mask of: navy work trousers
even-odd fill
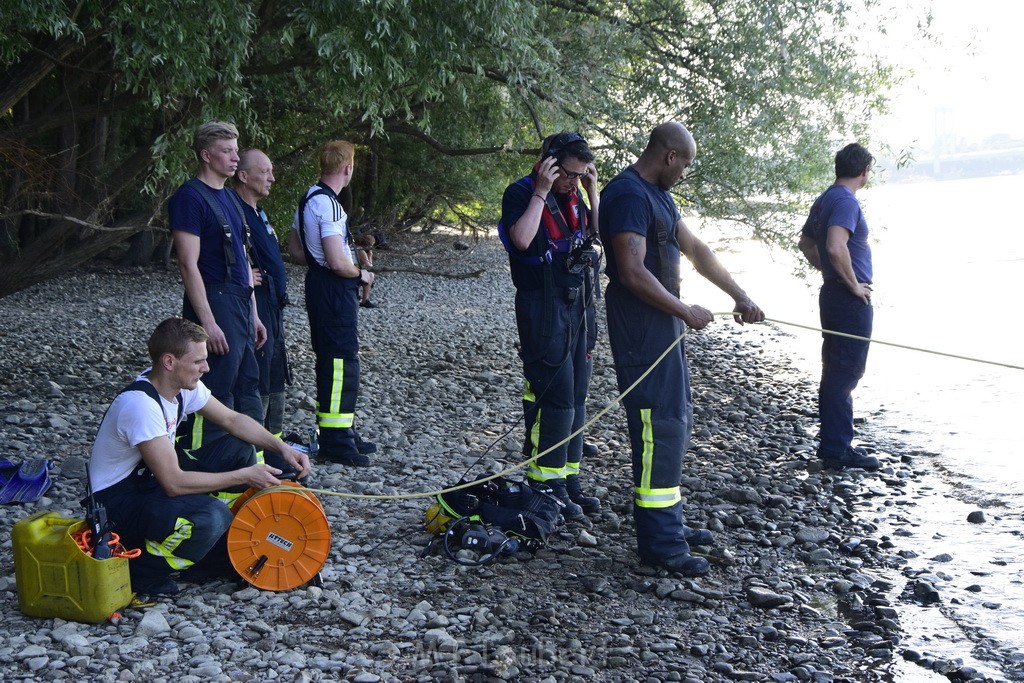
[[[185,496],[168,496],[152,474],[142,477],[133,475],[96,494],[96,501],[104,507],[125,548],[142,550],[142,554],[127,561],[132,584],[136,589],[158,583],[175,571],[186,571],[197,566],[214,567],[224,571],[229,564],[224,536],[234,517],[225,502],[204,494]]]
[[[822,348],[822,373],[819,388],[819,413],[821,422],[819,456],[841,456],[851,444],[854,434],[852,392],[865,372],[869,342],[834,335],[824,332]],[[871,337],[874,308],[856,296],[842,283],[829,281],[822,286],[819,295],[821,325],[823,329],[866,337]]]
[[[683,457],[689,446],[693,417],[688,370],[684,343],[680,342],[673,347],[665,357],[623,400],[631,446],[634,487],[634,517],[636,525],[638,554],[645,560],[673,557],[688,552],[680,489]],[[630,387],[685,330],[683,322],[643,303],[622,286],[612,282],[605,291],[609,338],[620,392]]]
[[[207,300],[217,323],[225,335],[229,348],[228,353],[223,355],[210,353],[208,357],[209,370],[201,379],[216,398],[227,407],[251,417],[259,423],[263,423],[263,410],[259,394],[259,371],[255,355],[251,297],[252,289],[234,284],[207,285]],[[196,449],[225,435],[224,431],[215,425],[207,423],[199,414],[192,414],[178,433],[186,439],[178,444],[188,449]],[[183,303],[183,318],[201,324],[186,293]]]
[[[585,406],[593,363],[588,352],[585,313],[586,304],[583,288],[571,289],[554,288],[546,293],[542,290],[523,290],[516,293],[515,308],[521,348],[520,352],[526,384],[523,401],[526,430],[526,455],[532,456],[547,450],[581,428],[586,420]],[[528,468],[527,477],[539,481],[560,479],[577,474],[582,455],[583,437],[581,433],[534,461]]]
[[[267,331],[267,342],[255,352],[259,373],[259,393],[265,409],[265,415],[262,423],[272,434],[279,435],[283,427],[284,399],[283,395],[288,377],[287,359],[283,323],[283,313],[276,295],[270,286],[266,283],[255,288],[255,296],[258,314]]]
[[[305,283],[305,299],[309,322],[312,346],[315,356],[317,423],[320,431],[319,444],[323,456],[350,456],[357,453],[353,424],[360,383],[359,345],[357,329],[359,305],[359,278],[343,278],[322,267],[313,265],[307,272]]]

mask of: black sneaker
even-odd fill
[[[708,573],[710,566],[709,562],[703,558],[693,556],[687,553],[682,554],[670,557],[661,557],[641,558],[641,561],[645,564],[690,577],[702,576]]]
[[[562,505],[561,512],[566,521],[577,521],[586,518],[582,508],[578,505],[572,502],[565,487],[565,479],[550,479],[546,481],[538,481],[530,480],[529,485],[542,489],[551,488],[551,495]]]
[[[334,453],[321,448],[318,458],[334,463],[355,467],[367,467],[371,465],[371,461],[368,456],[358,452]]]
[[[879,460],[873,456],[868,455],[863,449],[849,447],[840,455],[835,455],[827,454],[822,456],[823,465],[827,468],[832,469],[855,468],[870,470],[877,470],[880,466]]]
[[[379,307],[376,303],[375,305],[372,301],[367,301],[363,302],[360,302],[360,307],[371,309]]]
[[[139,595],[152,597],[161,596],[173,596],[180,593],[180,589],[175,581],[168,577],[157,579],[147,582],[139,582],[138,585],[132,585],[134,592]]]
[[[714,543],[715,536],[711,531],[704,529],[695,529],[684,525],[684,540],[690,545],[710,545]]]
[[[376,444],[372,442],[364,440],[358,433],[353,430],[353,434],[357,451],[363,455],[368,455],[376,453],[378,449]]]
[[[589,516],[598,513],[601,507],[599,498],[585,495],[582,490],[578,475],[566,477],[566,491],[571,501],[579,506],[584,514]]]

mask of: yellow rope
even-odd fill
[[[565,444],[594,424],[615,406],[652,372],[671,350],[690,333],[688,328],[665,349],[642,375],[616,398],[599,411],[581,427],[556,444],[532,457],[489,476],[469,482],[435,491],[428,492],[386,495],[382,494],[361,494],[309,488],[305,490],[322,495],[356,499],[387,500],[430,498],[464,489],[505,476],[525,467],[534,461]],[[1024,370],[1022,366],[954,354],[886,341],[770,318],[765,319],[770,322],[834,335],[926,353],[1020,370]],[[741,315],[737,312],[723,312],[712,314],[717,317]]]
[[[767,321],[789,326],[810,330],[853,339],[915,351],[964,360],[1019,370],[1024,370],[1024,366],[1017,365],[944,352],[918,347],[859,336],[851,334],[770,318],[766,318]]]
[[[316,489],[306,489],[315,493],[338,497],[383,500],[430,498],[467,488],[502,477],[525,467],[534,461],[565,444],[594,424],[615,406],[652,372],[655,367],[689,334],[690,329],[686,328],[654,361],[646,371],[633,383],[577,430],[571,433],[561,441],[532,457],[489,476],[433,492],[388,495],[380,494],[359,494]],[[732,313],[717,313],[713,315],[732,315]]]

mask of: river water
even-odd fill
[[[899,441],[924,464],[900,504],[868,515],[879,524],[879,534],[892,537],[897,549],[915,552],[896,579],[921,570],[936,578],[943,602],[929,607],[904,606],[900,618],[909,635],[901,646],[947,659],[959,658],[993,678],[1024,681],[1024,457],[1015,425],[1024,419],[1024,370],[872,344],[866,375],[853,397],[861,438],[870,445],[874,436]],[[872,232],[875,279],[873,298],[875,309],[874,339],[1024,367],[1021,295],[1024,278],[1024,216],[1011,206],[1024,197],[1024,174],[997,177],[870,186],[858,193]],[[696,229],[771,319],[818,327],[816,273],[805,280],[795,275],[797,256],[728,237],[727,228],[696,224]],[[774,322],[787,336],[780,350],[815,379],[820,371],[820,334]],[[683,298],[716,311],[730,310],[730,300],[699,277],[684,273]],[[893,671],[894,682],[949,680],[900,661]],[[970,524],[966,517],[974,510],[984,511],[986,523]],[[794,239],[803,220],[794,217]]]

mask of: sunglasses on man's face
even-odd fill
[[[586,170],[579,172],[570,172],[565,169],[560,167],[560,170],[568,179],[572,180],[579,179],[586,175]]]

